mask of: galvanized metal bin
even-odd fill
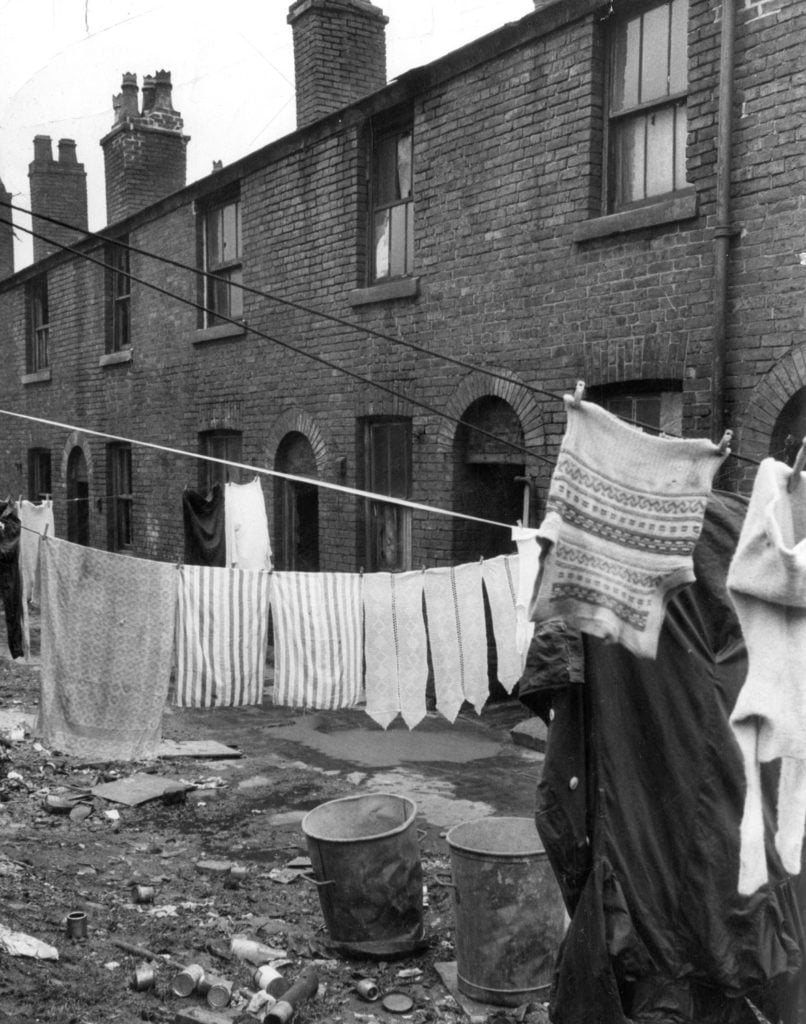
[[[481,1002],[512,1007],[548,995],[557,951],[566,922],[563,900],[532,818],[489,817],[457,825],[447,833],[452,872],[458,990]]]

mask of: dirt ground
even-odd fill
[[[301,1024],[326,1021],[364,1024],[400,1019],[415,1023],[472,1020],[474,1015],[454,998],[433,965],[455,960],[451,891],[438,881],[449,871],[444,838],[432,832],[421,836],[420,848],[428,905],[425,914],[426,950],[400,959],[355,961],[333,954],[315,887],[293,861],[308,854],[300,824],[304,812],[327,800],[355,793],[355,786],[344,773],[277,757],[261,766],[264,784],[259,790],[233,784],[239,773],[219,773],[215,761],[174,756],[138,765],[127,762],[87,766],[41,746],[33,736],[7,732],[0,742],[0,926],[56,948],[58,960],[5,952],[0,933],[0,1021],[58,1024],[124,1024],[142,1021],[259,1021],[249,1010],[254,968],[231,953],[232,936],[245,936],[272,948],[281,973],[292,982],[306,966],[315,968],[319,982],[317,995],[300,1005],[293,1019]],[[193,786],[180,798],[170,794],[130,807],[88,794],[97,785],[142,771]],[[0,655],[0,713],[35,713],[39,690],[38,667]],[[227,1009],[212,1011],[201,994],[178,998],[170,986],[179,968],[197,962],[210,975],[232,982],[233,1000]],[[483,1016],[492,1023],[546,1024],[546,1005],[534,1001],[513,1009],[488,1008]],[[381,1000],[392,991],[408,995],[412,1007],[401,1015],[385,1009]],[[78,911],[86,913],[87,937],[68,937],[67,916]],[[366,1002],[356,991],[357,980],[368,977],[375,980],[382,999]],[[138,990],[135,971],[149,964],[155,977],[152,987]],[[164,734],[170,738],[171,717]]]

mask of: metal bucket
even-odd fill
[[[335,948],[349,956],[386,957],[410,953],[425,947],[423,936],[423,879],[415,821],[416,804],[407,797],[385,794],[368,794],[329,801],[310,811],[302,821],[326,927]]]
[[[481,819],[454,826],[447,834],[452,867],[458,988],[463,994],[485,1003],[512,1007],[548,995],[557,951],[565,924],[565,909],[561,895],[532,818],[499,817]]]

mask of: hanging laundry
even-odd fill
[[[497,679],[509,694],[523,673],[527,652],[521,653],[518,648],[517,630],[518,626],[518,608],[516,603],[519,590],[519,575],[522,564],[520,556],[499,556],[482,562],[481,572],[490,608],[497,655]]]
[[[756,475],[750,503],[726,582],[747,644],[748,670],[730,719],[743,756],[747,787],[741,830],[739,893],[751,894],[767,881],[760,764],[781,758],[777,812],[776,848],[787,871],[794,876],[801,872],[801,849],[806,823],[806,477],[790,494],[786,488],[791,472],[785,464],[770,458],[763,460]]]
[[[455,567],[428,569],[424,575],[428,637],[434,672],[437,710],[450,721],[454,721],[464,701],[469,701],[480,714],[489,694],[487,666],[487,643],[481,580],[481,565],[476,562]]]
[[[23,629],[24,616],[22,579],[19,559],[21,524],[12,502],[0,502],[0,598],[3,602],[9,652],[14,659],[25,656]]]
[[[22,530],[20,536],[20,566],[22,582],[23,644],[26,658],[30,655],[30,636],[29,605],[39,606],[40,602],[37,570],[38,564],[40,536],[46,532],[55,537],[55,528],[52,499],[36,504],[27,500],[20,501],[19,512]]]
[[[272,555],[265,502],[260,480],[256,476],[251,482],[243,485],[227,482],[225,489],[225,517],[226,563],[229,568],[260,570],[272,568]]]
[[[179,573],[176,631],[176,687],[173,701],[180,707],[226,707],[261,704],[263,695],[268,628],[270,575],[266,573],[205,566],[182,566]]]
[[[414,728],[426,715],[426,687],[428,675],[427,641],[423,611],[423,572],[391,573],[377,572],[363,578],[365,686],[367,714],[385,729],[400,713],[409,729]]]
[[[224,489],[217,483],[205,494],[189,489],[185,489],[182,496],[184,535],[184,563],[191,565],[202,565],[222,567],[226,565],[225,512]]]
[[[274,572],[271,596],[275,654],[274,703],[287,706],[326,709],[353,707],[362,695],[363,628],[361,594],[362,579],[358,574]]]
[[[172,565],[116,554],[49,537],[40,542],[42,629],[40,705],[35,730],[48,748],[92,761],[137,760],[155,756],[161,737],[161,721],[172,669],[178,571]]]
[[[540,567],[543,548],[538,540],[538,531],[532,528],[512,527],[512,539],[517,548],[519,569],[516,597],[516,648],[525,661],[534,631],[534,624],[531,620],[529,611]]]
[[[540,537],[551,543],[530,611],[533,621],[559,617],[581,631],[611,642],[618,642],[637,655],[654,659],[668,600],[678,589],[694,581],[692,551],[701,531],[706,504],[714,476],[729,451],[703,439],[675,439],[648,435],[594,404],[564,396],[568,423],[550,485],[546,516],[540,528]]]

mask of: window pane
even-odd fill
[[[398,139],[397,148],[397,160],[398,170],[397,191],[398,197],[403,199],[410,198],[412,193],[412,135],[408,133]]]
[[[388,137],[378,141],[376,149],[376,173],[374,182],[375,192],[375,206],[383,205],[393,202],[398,198],[396,137]]]
[[[389,210],[383,210],[375,212],[374,229],[375,273],[375,278],[381,278],[389,276]]]
[[[642,199],[645,195],[644,182],[645,148],[645,117],[639,116],[625,121],[618,125],[616,132],[616,159],[618,171],[617,204],[620,205]]]
[[[674,0],[672,7],[670,70],[669,90],[673,93],[687,91],[687,38],[688,0]]]
[[[638,84],[638,67],[640,40],[640,18],[635,18],[619,26],[614,34],[611,64],[611,110],[617,112],[637,104],[639,99]]]
[[[686,157],[687,135],[687,109],[685,104],[678,104],[675,109],[675,154],[674,187],[678,189],[684,187],[686,180]]]
[[[222,261],[221,216],[221,210],[214,210],[207,215],[206,222],[207,246],[207,269],[217,267]]]
[[[674,187],[673,173],[674,169],[674,109],[665,108],[647,116],[646,195],[655,195],[671,191]]]
[[[231,283],[229,291],[229,305],[230,303],[229,315],[234,318],[239,318],[243,316],[243,293],[241,288],[239,287],[242,283],[242,270],[238,267],[229,272],[228,276]]]
[[[228,263],[237,260],[239,253],[237,222],[237,204],[226,205],[222,210],[222,241],[221,262]]]
[[[409,274],[413,271],[414,263],[413,257],[414,255],[414,202],[409,202],[406,207],[406,260],[405,273]]]
[[[406,252],[406,214],[407,204],[401,204],[391,208],[390,235],[390,257],[389,276],[402,276],[406,270],[405,262]]]
[[[669,25],[669,8],[665,5],[649,11],[644,15],[643,24],[642,62],[640,98],[641,102],[651,101],[668,95]]]

